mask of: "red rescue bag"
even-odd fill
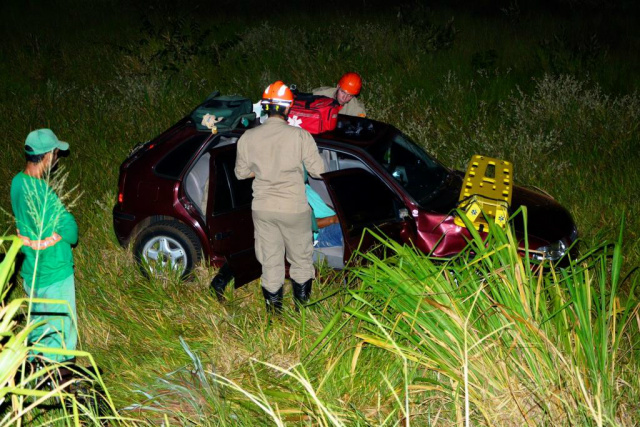
[[[341,108],[337,101],[332,98],[316,95],[305,95],[296,97],[288,115],[288,123],[293,126],[300,127],[308,131],[313,134],[321,133],[335,129],[337,123],[338,113]]]

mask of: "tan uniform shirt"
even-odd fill
[[[258,127],[246,131],[238,141],[235,174],[238,179],[247,179],[254,173],[252,210],[294,213],[309,211],[309,207],[306,196],[303,172],[303,164],[309,174],[317,179],[325,171],[323,162],[314,139],[308,131],[288,125],[286,121],[273,117]]]
[[[355,96],[350,101],[343,105],[339,113],[345,115],[365,117],[366,113],[364,106]],[[330,97],[336,99],[336,95],[337,87],[321,87],[312,90],[313,95],[320,95]]]

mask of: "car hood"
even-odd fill
[[[574,231],[575,225],[570,213],[552,197],[539,191],[520,186],[514,185],[512,193],[512,199],[510,211],[512,215],[522,207],[526,207],[528,239],[536,238],[542,244],[555,242],[561,239],[568,239]],[[425,208],[433,212],[441,214],[448,214],[456,208],[463,180],[464,174],[458,171],[453,171],[445,181],[440,191]],[[516,234],[522,235],[525,229],[524,214],[520,213],[513,218]]]

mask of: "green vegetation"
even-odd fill
[[[100,375],[79,374],[74,380],[62,382],[58,374],[58,368],[68,368],[68,363],[56,363],[40,366],[38,370],[30,368],[38,361],[27,361],[29,349],[26,336],[43,323],[31,322],[28,316],[26,321],[20,319],[21,312],[32,304],[31,302],[59,304],[60,300],[47,300],[32,298],[18,298],[8,301],[9,281],[15,270],[15,259],[23,242],[15,236],[0,237],[3,258],[0,264],[0,334],[2,338],[0,352],[0,425],[5,426],[35,423],[40,424],[42,419],[56,419],[69,425],[77,426],[86,423],[99,424],[101,419],[114,419],[126,424],[126,420],[119,416],[104,385]],[[95,369],[96,365],[91,353],[61,349],[46,349],[51,353],[87,359]]]
[[[560,2],[559,12],[550,14],[518,1],[483,11],[445,7],[402,9],[374,2],[358,2],[358,9],[270,12],[270,4],[254,5],[244,2],[193,3],[96,1],[89,3],[67,0],[52,5],[40,1],[1,3],[0,111],[3,140],[0,174],[0,208],[10,213],[9,187],[12,176],[23,167],[22,142],[31,129],[48,126],[73,147],[65,163],[71,182],[84,193],[73,211],[80,226],[80,242],[75,252],[81,349],[91,353],[104,371],[105,384],[122,414],[155,424],[252,425],[459,425],[468,419],[475,425],[631,425],[639,416],[638,300],[634,268],[640,263],[639,138],[640,111],[637,6],[623,2],[601,14],[589,13],[591,7],[606,7],[595,1]],[[547,190],[572,212],[581,232],[583,261],[549,275],[528,268],[516,256],[508,234],[495,233],[490,248],[476,247],[476,257],[436,264],[406,248],[388,246],[391,257],[347,276],[323,270],[315,296],[320,300],[300,315],[288,310],[281,321],[267,322],[258,287],[254,283],[229,293],[229,302],[223,306],[206,290],[214,270],[200,265],[192,282],[145,280],[134,265],[131,253],[118,246],[110,226],[119,165],[134,143],[152,138],[187,113],[213,89],[257,98],[267,84],[279,78],[305,89],[334,83],[341,73],[352,68],[364,76],[363,98],[371,117],[397,125],[447,165],[463,169],[472,154],[478,153],[513,161],[516,181]],[[14,227],[9,213],[0,222],[10,234]],[[7,297],[23,297],[19,285]]]
[[[637,363],[620,366],[620,354],[629,351],[627,339],[634,335],[636,326],[629,324],[639,308],[634,292],[637,281],[632,284],[629,299],[620,302],[621,243],[595,248],[565,270],[548,272],[532,268],[528,261],[519,257],[513,236],[496,229],[490,234],[488,248],[477,235],[467,254],[444,266],[433,263],[408,248],[389,243],[394,256],[384,260],[366,254],[372,265],[356,273],[362,280],[361,288],[351,292],[356,304],[345,308],[346,312],[362,320],[366,325],[358,335],[363,341],[400,355],[409,366],[417,366],[411,385],[424,384],[422,389],[441,399],[454,399],[457,419],[477,416],[489,425],[511,425],[519,420],[521,425],[626,425],[637,416],[637,409],[619,406],[620,401],[635,400]],[[615,387],[617,381],[626,381],[629,387]]]

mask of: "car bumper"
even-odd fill
[[[119,205],[115,205],[113,209],[113,222],[114,232],[119,243],[123,247],[127,245],[129,241],[132,232],[135,226],[136,222],[136,218],[134,215],[126,213],[120,210]]]

